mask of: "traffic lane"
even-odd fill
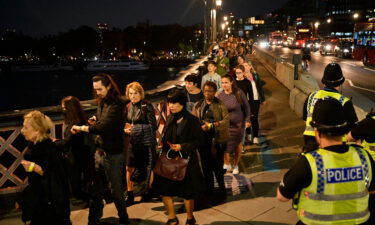
[[[332,56],[323,56],[318,52],[311,52],[311,59],[309,69],[309,73],[314,76],[319,86],[322,87],[321,79],[323,75],[326,65],[334,61],[339,63],[341,65],[344,75],[347,79],[342,88],[342,92],[345,96],[352,97],[353,103],[357,105],[365,111],[369,111],[374,104],[375,100],[375,93],[371,90],[375,90],[375,71],[369,68],[365,68],[360,62],[352,59],[343,59]],[[291,49],[283,47],[273,47],[268,50],[272,51],[276,55],[278,55],[288,62],[292,62],[293,54],[300,54],[301,49]]]
[[[322,56],[318,51],[314,52],[311,52],[311,60],[309,64],[310,68],[309,73],[315,77],[319,81],[320,81],[324,71],[325,66],[331,62],[335,62],[339,63],[342,68],[344,76],[352,81],[355,85],[366,89],[375,90],[375,70],[370,68],[364,67],[361,61],[350,59],[344,59],[336,57],[330,55],[326,56]],[[298,49],[290,49],[286,47],[278,47],[274,46],[269,49],[277,55],[278,55],[286,61],[292,63],[293,54],[300,54],[302,50]]]

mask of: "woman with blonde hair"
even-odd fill
[[[264,105],[266,103],[263,89],[261,80],[257,73],[251,64],[246,62],[243,65],[245,69],[245,77],[250,81],[251,85],[251,89],[248,94],[249,103],[251,110],[251,122],[252,126],[246,130],[248,135],[247,136],[247,141],[251,141],[255,144],[260,144],[259,137],[259,113],[260,105]]]
[[[142,182],[146,180],[146,194],[152,180],[152,172],[154,164],[156,152],[156,140],[155,133],[157,129],[157,124],[153,106],[152,104],[144,99],[144,90],[140,83],[136,82],[132,82],[126,86],[126,96],[130,101],[125,108],[125,127],[124,132],[130,136],[130,144],[127,151],[126,169],[127,191],[127,197],[126,202],[128,206],[134,204],[133,186],[134,182]],[[141,201],[145,201],[148,195],[144,195]]]
[[[44,224],[49,224],[66,225],[70,224],[69,188],[64,168],[63,160],[61,152],[51,140],[50,134],[53,124],[50,118],[39,111],[32,111],[24,116],[23,128],[21,132],[25,138],[29,143],[27,150],[21,163],[27,173],[28,181],[28,185],[23,191],[18,202],[23,211],[22,218],[23,222],[30,221],[32,225]]]

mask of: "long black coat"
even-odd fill
[[[19,197],[20,204],[23,210],[22,219],[26,221],[30,220],[35,221],[39,221],[42,219],[47,222],[49,221],[53,224],[65,224],[62,221],[68,222],[70,214],[68,181],[66,176],[64,164],[61,150],[49,139],[34,144],[30,144],[24,158],[29,161],[34,162],[41,167],[44,172],[43,177],[34,172],[28,173],[28,186],[23,191]]]
[[[198,155],[198,148],[202,145],[204,134],[198,119],[190,113],[186,111],[181,122],[181,134],[177,135],[177,124],[173,119],[173,115],[170,115],[167,119],[166,124],[164,128],[162,141],[163,145],[162,151],[169,151],[169,146],[168,142],[175,144],[180,144],[182,149],[181,152],[184,157],[190,156],[190,159],[185,178],[181,181],[173,181],[156,175],[153,187],[156,192],[164,196],[176,196],[188,199],[196,198],[201,193],[205,190],[205,181],[204,181]]]

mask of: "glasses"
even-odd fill
[[[234,72],[237,74],[243,74],[243,72],[239,71],[241,72]]]

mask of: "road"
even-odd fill
[[[348,97],[352,97],[353,103],[364,110],[369,111],[373,107],[375,111],[375,69],[364,67],[361,61],[357,61],[352,59],[343,59],[332,56],[323,56],[318,52],[311,52],[311,59],[310,64],[309,73],[315,77],[321,87],[322,85],[320,81],[323,75],[324,69],[327,64],[334,61],[340,64],[344,74],[346,81],[343,86],[342,91],[343,94]],[[292,58],[293,54],[300,54],[301,49],[290,49],[286,47],[272,46],[269,50],[283,59],[288,62],[292,62]]]

